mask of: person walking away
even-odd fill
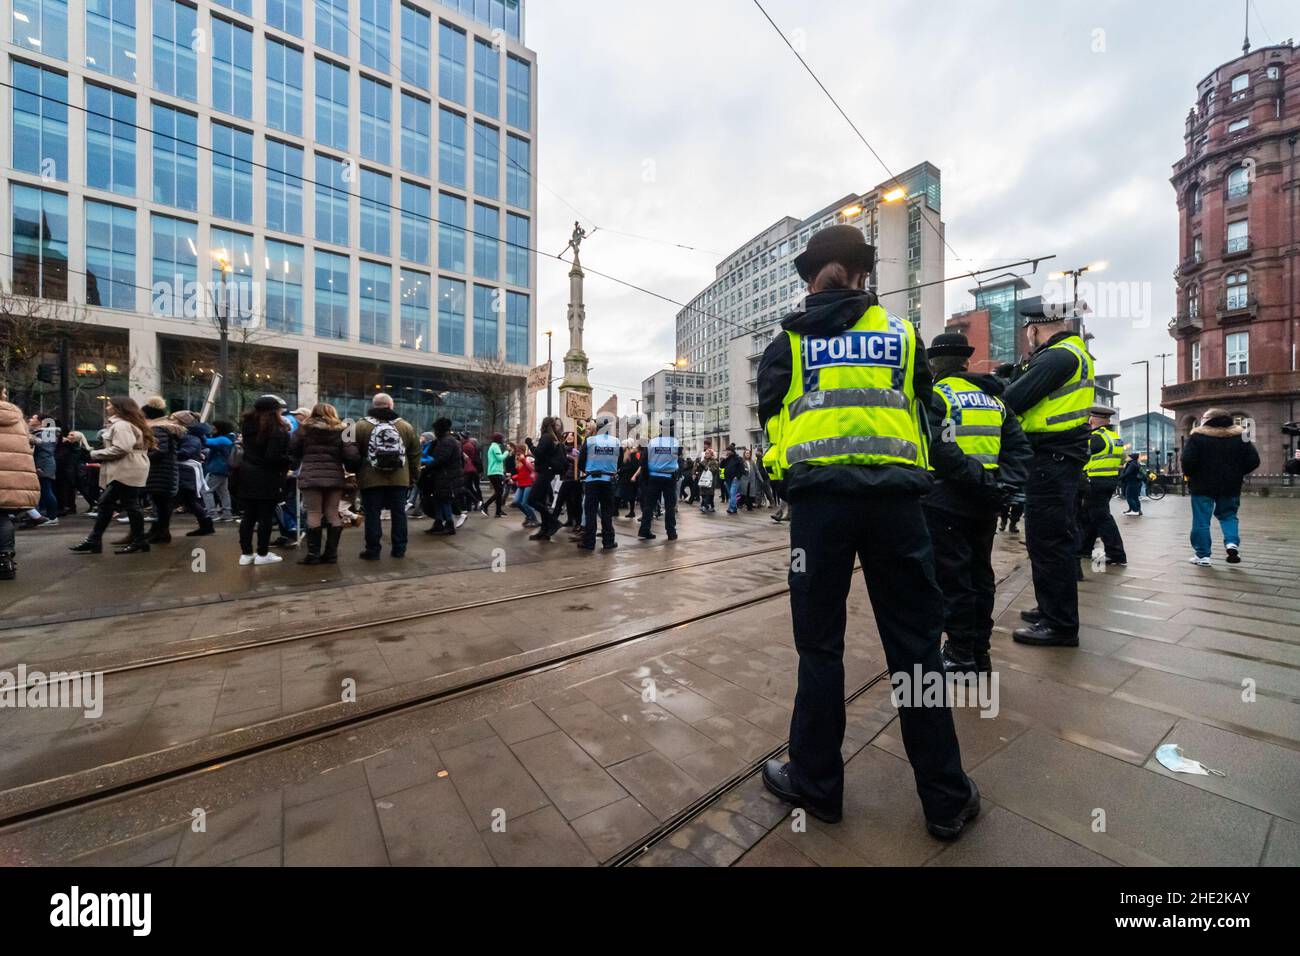
[[[727,449],[727,454],[721,463],[721,467],[725,480],[727,504],[727,513],[732,516],[738,512],[741,481],[745,473],[745,468],[734,444],[730,444]]]
[[[169,417],[165,400],[156,395],[147,399],[141,410],[150,427],[155,443],[149,452],[149,469],[146,485],[146,493],[153,506],[154,521],[147,538],[150,544],[171,543],[170,524],[179,490],[178,456],[181,443],[186,434],[185,428]]]
[[[1089,457],[1089,409],[1095,404],[1094,361],[1070,319],[1053,307],[1032,306],[1021,309],[1031,354],[1028,363],[1002,395],[1005,405],[1016,413],[1035,453],[1025,491],[1026,541],[1037,605],[1020,616],[1029,624],[1012,632],[1014,641],[1035,646],[1078,646],[1079,615],[1077,595],[1078,559],[1077,506],[1083,467]]]
[[[76,514],[76,503],[78,484],[78,473],[83,463],[81,442],[73,437],[74,432],[63,433],[55,449],[55,493],[58,505],[58,517]]]
[[[1103,405],[1096,405],[1090,411],[1089,425],[1092,431],[1089,446],[1090,457],[1084,468],[1086,486],[1080,508],[1079,518],[1080,536],[1078,554],[1081,559],[1090,560],[1095,542],[1100,536],[1104,549],[1106,565],[1124,566],[1127,562],[1123,539],[1110,511],[1110,503],[1114,496],[1124,458],[1124,442],[1110,425],[1116,410]]]
[[[675,474],[681,447],[676,437],[672,434],[673,422],[669,417],[660,422],[661,434],[649,441],[646,450],[644,492],[642,503],[642,513],[638,537],[646,540],[657,537],[651,530],[655,512],[662,506],[666,536],[668,540],[676,540],[676,495]]]
[[[594,552],[598,520],[599,520],[603,551],[617,548],[613,518],[616,508],[614,500],[614,482],[618,473],[621,454],[621,443],[611,431],[614,423],[611,419],[602,418],[593,432],[587,435],[580,452],[579,467],[584,477],[584,507],[585,515],[582,540],[577,547]]]
[[[638,496],[637,492],[636,477],[641,468],[642,460],[638,443],[633,439],[627,439],[624,443],[624,452],[618,474],[617,502],[620,509],[624,504],[630,508],[626,518],[635,519],[635,509]]]
[[[88,513],[94,509],[98,496],[98,488],[97,467],[93,468],[89,467],[91,450],[83,433],[71,430],[64,439],[63,446],[69,449],[66,454],[71,463],[69,467],[73,484],[73,500],[68,513],[76,514],[75,496],[79,495],[87,502]]]
[[[856,559],[860,560],[888,664],[896,680],[943,682],[939,643],[942,626],[942,601],[920,497],[930,488],[924,418],[932,393],[931,378],[911,323],[889,316],[866,287],[876,254],[859,229],[846,225],[820,229],[794,263],[809,292],[802,311],[790,314],[760,360],[757,385],[760,423],[782,416],[780,462],[792,507],[790,538],[793,558],[788,578],[799,671],[787,763],[769,760],[762,772],[768,790],[828,822],[838,822],[842,814],[844,767],[841,751],[845,727],[844,648],[846,604]],[[950,707],[924,705],[919,693],[899,695],[899,724],[930,834],[953,839],[979,811],[979,792],[964,772]]]
[[[453,433],[451,419],[443,417],[434,422],[434,441],[429,450],[430,462],[426,470],[425,486],[433,504],[433,523],[426,533],[446,535],[456,535],[457,524],[453,510],[453,501],[462,493],[465,478],[463,445]]]
[[[462,438],[464,485],[469,510],[477,511],[487,518],[487,511],[482,497],[481,482],[482,466],[480,453],[477,442],[466,433]]]
[[[528,453],[527,446],[518,442],[515,447],[515,467],[514,482],[517,489],[512,503],[524,514],[523,528],[541,527],[537,514],[529,505],[528,500],[535,478],[533,459]]]
[[[696,482],[700,492],[700,513],[711,513],[715,511],[714,499],[716,490],[722,486],[722,482],[719,464],[712,448],[705,448],[697,469]]]
[[[507,451],[503,435],[499,432],[492,435],[487,451],[486,473],[494,493],[483,506],[486,515],[489,505],[493,507],[493,516],[498,518],[505,516],[504,507],[506,497],[505,480],[505,462]]]
[[[390,514],[391,556],[399,559],[405,556],[408,540],[408,526],[405,506],[409,490],[419,477],[419,443],[415,428],[396,413],[392,396],[381,392],[376,394],[366,415],[355,427],[355,443],[358,454],[358,482],[363,503],[365,548],[358,556],[364,560],[379,560],[382,546],[382,514],[386,509]]]
[[[1141,503],[1141,492],[1145,477],[1145,471],[1138,452],[1131,452],[1119,475],[1120,485],[1126,500],[1128,510],[1123,513],[1124,516],[1142,516]]]
[[[83,542],[69,549],[74,552],[99,554],[102,550],[102,536],[117,510],[123,511],[129,516],[130,542],[114,551],[118,554],[130,554],[150,551],[145,535],[140,496],[144,492],[149,472],[149,451],[155,447],[156,439],[137,403],[127,395],[109,398],[106,406],[107,424],[100,436],[102,447],[91,451],[92,460],[98,464],[101,493],[95,509],[96,517],[91,532]]]
[[[1234,422],[1231,414],[1221,408],[1211,408],[1205,412],[1199,425],[1192,430],[1182,449],[1181,468],[1187,479],[1191,497],[1192,521],[1190,539],[1194,554],[1188,561],[1201,566],[1209,566],[1211,562],[1211,517],[1218,519],[1223,537],[1227,564],[1240,564],[1240,533],[1238,515],[1243,478],[1260,467],[1260,457],[1251,434]]]
[[[60,428],[54,420],[33,413],[28,420],[29,439],[41,491],[38,505],[28,511],[27,519],[22,525],[23,530],[44,526],[53,527],[58,526],[59,504],[55,486],[57,474],[57,448],[61,438]]]
[[[227,522],[233,520],[233,510],[229,487],[230,459],[234,446],[234,426],[226,421],[213,422],[213,433],[203,438],[207,454],[204,464],[206,491],[204,495],[204,504],[210,517],[216,522]]]
[[[239,530],[241,556],[238,563],[242,566],[275,564],[282,561],[281,556],[269,552],[271,536],[275,525],[275,507],[283,499],[285,477],[291,465],[289,457],[290,428],[282,415],[285,405],[276,395],[265,395],[258,398],[251,409],[245,413],[241,425],[242,457],[239,462],[235,491],[242,503],[243,510]],[[256,532],[256,552],[253,546]]]
[[[975,351],[963,333],[943,333],[935,337],[927,355],[935,383],[929,412],[931,434],[938,437],[930,444],[931,464],[938,481],[922,503],[933,547],[937,581],[943,596],[944,630],[948,637],[940,653],[946,673],[969,675],[991,672],[991,643],[996,584],[991,555],[1002,498],[1024,487],[1033,453],[1015,415],[1010,413],[999,398],[1006,387],[996,376],[968,372],[968,359]]]
[[[560,422],[558,418],[548,416],[542,421],[540,434],[534,448],[534,460],[535,476],[528,502],[540,516],[541,524],[538,530],[530,536],[530,540],[549,540],[562,526],[551,506],[551,487],[554,480],[568,465],[567,453],[559,434]]]
[[[15,405],[7,401],[7,390],[0,386],[0,580],[14,580],[16,576],[16,552],[15,515],[38,506],[41,496],[41,486],[34,459],[29,431],[20,409]]]
[[[204,496],[207,492],[203,467],[206,440],[211,430],[210,426],[200,420],[198,415],[191,411],[182,409],[173,413],[171,419],[182,426],[185,432],[177,451],[178,493],[177,500],[180,505],[196,519],[197,527],[185,534],[188,538],[215,534],[213,522],[204,503]]]
[[[298,564],[336,564],[343,526],[341,503],[347,480],[346,471],[359,465],[359,454],[355,444],[344,441],[345,424],[339,418],[336,406],[318,402],[291,437],[289,444],[289,456],[292,466],[298,473],[297,486],[302,495],[306,518],[307,551]]]

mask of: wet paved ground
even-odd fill
[[[357,677],[359,705],[481,675],[530,653],[536,661],[600,635],[647,637],[554,667],[73,810],[0,829],[0,862],[183,864],[595,864],[609,861],[780,745],[786,737],[795,663],[780,551],[335,635],[107,677],[106,715],[96,723],[65,711],[0,711],[7,746],[0,760],[0,786],[49,796],[88,781],[176,766],[177,756],[319,717],[345,676]],[[999,538],[998,565],[1004,575],[994,647],[1000,691],[996,718],[963,707],[956,712],[965,765],[985,793],[985,812],[956,845],[927,837],[885,686],[879,682],[850,707],[845,821],[799,828],[750,775],[638,859],[638,865],[1300,864],[1300,509],[1295,502],[1248,499],[1243,509],[1245,562],[1202,569],[1186,564],[1187,501],[1170,497],[1124,525],[1131,566],[1090,575],[1083,587],[1080,649],[1024,649],[1009,640],[1019,610],[1033,604],[1019,539]],[[687,513],[680,542],[638,542],[625,535],[617,553],[586,555],[525,541],[512,522],[473,519],[453,542],[417,537],[401,577],[347,558],[326,590],[237,598],[240,570],[297,581],[327,575],[297,566],[169,573],[142,563],[159,559],[102,556],[106,567],[141,561],[114,590],[87,570],[60,585],[57,531],[24,534],[23,611],[69,617],[79,593],[120,605],[129,584],[161,600],[187,588],[210,605],[0,631],[0,667],[136,660],[328,626],[688,564],[780,546],[785,532],[758,512],[731,519]],[[882,672],[883,661],[863,586],[852,595],[848,672],[850,690]],[[1152,755],[1167,741],[1227,777],[1173,776]],[[223,562],[232,532],[201,540]],[[505,548],[507,572],[489,570],[495,547]],[[748,606],[712,618],[699,615],[742,601]]]

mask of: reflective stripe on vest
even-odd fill
[[[769,446],[764,453],[762,461],[771,479],[776,480],[782,479],[784,472],[781,439],[783,424],[786,418],[786,409],[783,408],[778,414],[771,417],[766,423],[765,432],[769,442]]]
[[[1028,433],[1063,432],[1083,425],[1089,417],[1091,407],[1095,404],[1094,363],[1082,339],[1076,335],[1071,335],[1048,348],[1068,350],[1078,358],[1078,367],[1070,380],[1052,392],[1026,411],[1021,420],[1023,430]]]
[[[596,434],[586,440],[586,472],[588,481],[610,481],[613,475],[617,472],[620,443],[616,436],[605,434]]]
[[[887,314],[881,306],[872,304],[850,329],[834,336],[814,336],[788,331],[792,360],[790,384],[779,421],[779,468],[783,471],[793,464],[830,465],[834,464],[926,466],[927,458],[912,381],[916,356],[916,333],[912,324]]]
[[[1119,435],[1109,428],[1104,426],[1095,430],[1094,434],[1102,438],[1106,443],[1103,450],[1092,456],[1086,464],[1084,471],[1089,478],[1117,478],[1125,458],[1125,446]]]
[[[945,406],[944,436],[951,423],[957,445],[965,455],[979,462],[985,469],[992,470],[998,467],[1003,423],[1007,412],[1001,400],[985,392],[978,386],[958,376],[950,376],[941,380],[935,387]]]
[[[652,476],[661,477],[670,477],[676,472],[678,465],[678,454],[680,446],[675,439],[669,436],[660,436],[650,440],[648,448],[648,471]]]

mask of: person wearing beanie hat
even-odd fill
[[[1140,460],[1140,454],[1136,452],[1130,452],[1119,474],[1119,484],[1127,504],[1127,510],[1122,514],[1127,517],[1142,517],[1141,494],[1143,485],[1145,481],[1145,469]]]
[[[1243,478],[1260,466],[1260,457],[1253,440],[1253,433],[1236,424],[1230,412],[1217,406],[1206,411],[1197,427],[1193,428],[1184,445],[1181,455],[1181,469],[1187,479],[1192,509],[1190,540],[1194,553],[1189,562],[1206,567],[1212,562],[1211,517],[1218,520],[1223,537],[1227,564],[1239,564],[1241,539],[1238,515]]]

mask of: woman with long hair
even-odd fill
[[[533,528],[541,526],[537,515],[528,502],[535,479],[534,463],[525,443],[516,443],[514,457],[515,465],[514,480],[517,491],[512,502],[524,515],[523,528]]]
[[[287,406],[277,396],[265,395],[257,399],[252,409],[245,413],[241,427],[243,456],[238,472],[237,494],[243,504],[243,514],[239,528],[241,550],[240,565],[280,563],[282,557],[269,553],[270,538],[275,524],[275,507],[283,497],[285,476],[289,468],[289,430],[282,413]],[[254,555],[253,532],[257,532],[257,549]]]
[[[100,465],[100,498],[96,506],[96,520],[91,532],[82,543],[70,548],[74,553],[102,553],[102,537],[116,510],[120,509],[128,514],[130,530],[129,543],[115,550],[116,554],[129,554],[149,551],[139,497],[146,487],[149,471],[149,452],[156,447],[157,441],[138,404],[128,396],[114,396],[106,404],[107,424],[100,436],[102,447],[91,452],[92,459]]]
[[[562,473],[569,460],[560,435],[560,419],[549,416],[542,420],[539,439],[534,448],[535,479],[528,499],[530,506],[540,514],[541,527],[531,536],[530,540],[549,540],[561,526],[551,506],[551,486],[554,478]]]
[[[494,493],[483,505],[483,510],[486,515],[489,506],[495,506],[494,517],[502,517],[506,514],[503,509],[506,497],[505,484],[505,462],[507,451],[504,437],[500,432],[492,434],[487,451],[486,473]]]
[[[359,453],[355,443],[343,441],[345,427],[334,405],[318,402],[292,436],[289,445],[289,456],[298,472],[298,487],[302,494],[307,526],[307,554],[298,562],[302,564],[337,563],[338,548],[343,527],[340,505],[346,481],[346,468],[355,469],[359,463]],[[322,535],[326,542],[322,551]]]

